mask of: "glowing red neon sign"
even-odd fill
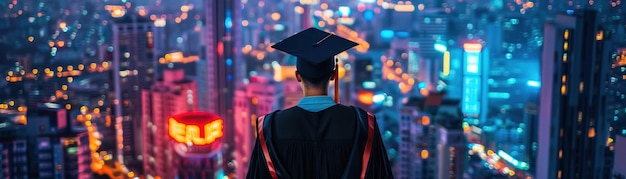
[[[193,112],[191,113],[187,113],[174,116],[169,118],[169,129],[168,127],[169,134],[176,142],[188,144],[199,145],[208,145],[213,143],[217,140],[223,137],[223,120],[216,116],[209,113]]]

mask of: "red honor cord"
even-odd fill
[[[270,174],[273,179],[278,179],[275,168],[271,159],[267,146],[265,138],[263,131],[263,127],[264,119],[265,116],[261,116],[258,121],[257,126],[259,132],[258,136],[261,147],[265,158],[268,169]]]

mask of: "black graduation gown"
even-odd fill
[[[308,179],[359,178],[361,174],[363,154],[368,136],[368,123],[367,112],[359,108],[361,119],[357,115],[356,108],[342,105],[335,105],[319,112],[310,112],[296,106],[282,111],[275,112],[265,117],[263,124],[258,123],[257,125],[263,125],[263,134],[267,149],[278,178]],[[388,179],[393,178],[391,168],[379,130],[374,118],[374,126],[371,151],[365,178]],[[249,165],[248,173],[246,178],[251,179],[272,178],[260,143],[259,136],[256,141]]]

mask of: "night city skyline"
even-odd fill
[[[257,117],[296,105],[303,94],[295,75],[296,58],[270,47],[277,42],[310,27],[318,28],[358,43],[356,47],[337,55],[341,104],[359,106],[376,115],[395,178],[401,179],[457,178],[538,178],[626,178],[626,6],[618,0],[257,0],[0,0],[0,178],[16,179],[29,178],[98,178],[161,179],[245,178],[256,136],[255,123]]]

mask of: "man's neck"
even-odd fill
[[[328,92],[327,90],[323,90],[319,89],[310,88],[308,89],[303,89],[304,95],[304,97],[313,96],[328,96]]]

